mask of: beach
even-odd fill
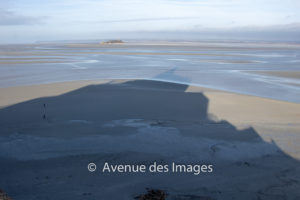
[[[300,182],[299,160],[300,156],[300,131],[299,44],[280,43],[232,42],[194,42],[146,41],[144,42],[126,42],[121,44],[99,43],[44,43],[0,46],[0,188],[3,194],[17,200],[38,199],[140,199],[147,192],[161,195],[168,199],[184,200],[243,199],[292,199],[300,196],[298,189]]]
[[[0,170],[1,174],[0,185],[4,191],[14,199],[131,199],[145,192],[147,188],[159,189],[167,192],[170,199],[229,199],[236,198],[251,199],[255,198],[266,199],[291,199],[300,195],[298,190],[300,178],[299,164],[300,150],[298,145],[300,128],[299,104],[246,95],[239,94],[201,87],[160,81],[129,79],[107,80],[72,81],[56,83],[0,88],[1,97],[0,102],[1,143],[0,150],[1,163]],[[196,176],[192,173],[101,173],[101,166],[106,162],[113,164],[150,164],[154,162],[166,165],[173,162],[184,164],[212,164],[214,171],[208,174],[202,173]],[[97,171],[89,172],[86,165],[92,162],[98,165]]]
[[[112,79],[136,79],[165,81],[197,86],[230,92],[297,103],[300,103],[299,74],[299,65],[300,47],[299,43],[235,42],[221,41],[217,42],[211,41],[196,42],[144,41],[131,41],[120,44],[104,44],[92,42],[72,43],[44,43],[17,45],[0,45],[0,87],[6,87],[43,84],[72,81]]]
[[[90,0],[28,1],[13,0],[0,2],[0,200],[300,200],[300,0],[283,1],[219,0],[202,1],[170,0],[143,1],[139,0]]]
[[[300,0],[283,1],[219,0],[204,1],[168,0],[143,1],[139,0],[90,0],[1,1],[0,14],[0,200],[300,200]]]

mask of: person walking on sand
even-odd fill
[[[43,104],[44,110],[43,119],[46,119],[46,104],[45,103]]]

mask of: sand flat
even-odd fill
[[[237,94],[223,91],[194,86],[188,86],[185,92],[202,92],[210,99],[209,111],[215,114],[220,118],[225,119],[229,119],[233,121],[240,122],[244,121],[247,122],[256,122],[267,123],[276,121],[280,121],[284,123],[297,123],[300,119],[300,113],[298,112],[300,108],[300,104],[274,100],[246,95]],[[10,105],[37,98],[55,96],[90,85],[97,84],[113,83],[117,84],[132,80],[109,80],[91,80],[75,81],[56,83],[36,85],[0,88],[0,93],[6,94],[0,97],[0,107],[4,107]],[[151,87],[151,83],[148,83],[149,87]],[[172,83],[175,85],[181,85],[179,84]],[[243,114],[247,112],[247,115]]]
[[[300,79],[300,71],[248,71],[246,72],[257,74],[265,75],[270,76],[274,76],[288,78],[296,79]]]
[[[299,44],[271,43],[239,42],[229,41],[225,42],[192,42],[142,41],[140,42],[130,42],[119,45],[102,45],[98,43],[48,43],[32,45],[0,45],[0,87],[23,85],[42,84],[54,82],[103,79],[137,78],[168,81],[203,86],[211,88],[279,100],[300,103],[299,84],[297,80],[278,76],[274,78],[264,75],[254,75],[246,72],[261,70],[279,72],[283,65],[285,71],[295,71],[299,52]],[[295,77],[294,73],[285,74],[286,77]]]

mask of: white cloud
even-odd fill
[[[20,25],[29,25],[40,24],[42,21],[43,17],[36,17],[26,16],[15,13],[15,12],[0,8],[0,26],[3,25],[7,26]]]
[[[83,37],[95,33],[126,31],[189,31],[201,30],[206,28],[213,29],[227,29],[239,27],[258,26],[262,27],[273,26],[277,24],[287,24],[300,22],[300,1],[296,0],[288,0],[284,1],[274,0],[172,0],[153,0],[149,1],[143,0],[53,0],[49,1],[31,0],[13,0],[10,6],[14,14],[18,13],[19,19],[19,23],[28,24],[41,16],[48,16],[44,23],[37,26],[24,27],[24,30],[38,32],[46,38],[48,32],[57,34],[58,39],[67,35],[78,35]],[[18,21],[11,17],[11,19],[2,19],[2,23],[9,23],[17,25]]]

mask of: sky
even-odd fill
[[[255,32],[257,36],[275,32],[279,37],[295,37],[299,36],[300,30],[300,0],[264,0],[0,0],[0,43],[26,43],[38,41],[65,40],[74,40],[97,39],[114,37],[120,39],[125,38],[146,37],[156,39],[179,38],[183,37],[197,39],[197,36],[209,35],[212,33],[222,33],[222,35],[248,35]],[[282,33],[289,33],[286,35],[280,33]]]

